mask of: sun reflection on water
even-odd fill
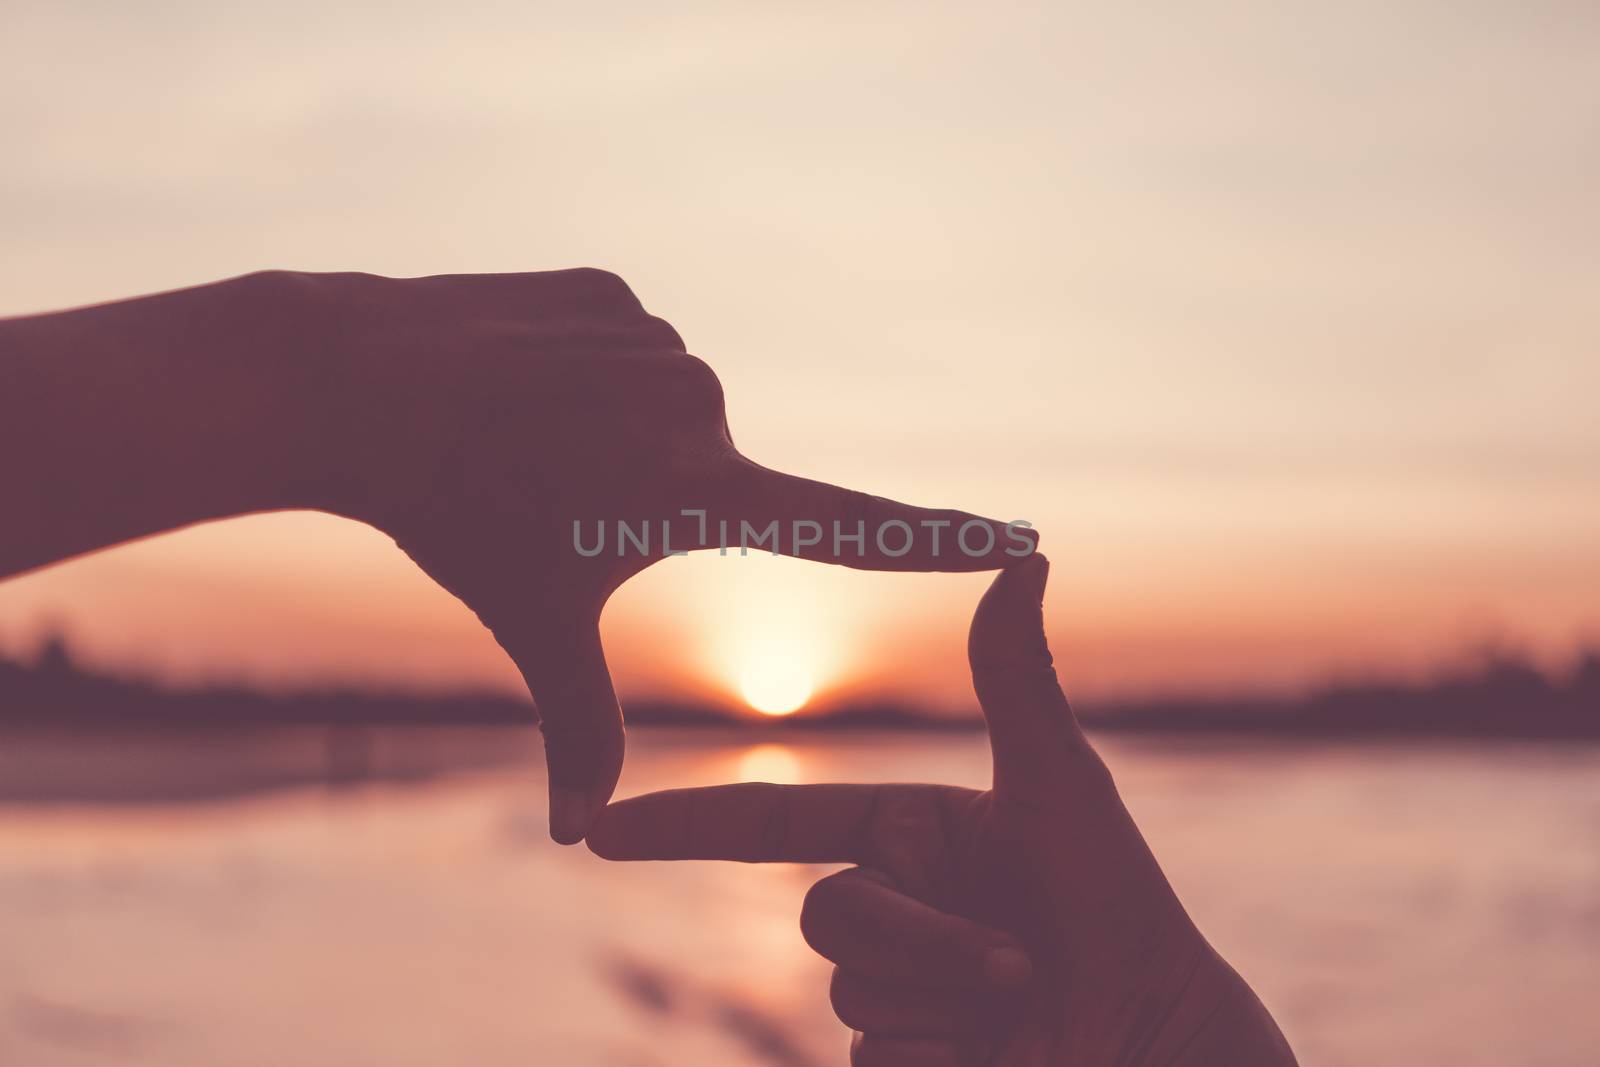
[[[739,781],[784,784],[802,784],[805,780],[804,768],[799,753],[782,743],[763,743],[750,747],[738,757],[736,776]]]

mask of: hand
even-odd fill
[[[740,456],[729,436],[718,379],[666,323],[647,314],[620,278],[594,269],[542,273],[390,279],[361,274],[262,273],[198,288],[0,323],[0,496],[9,506],[0,538],[0,577],[188,523],[275,508],[316,508],[366,521],[390,534],[425,571],[471,606],[520,667],[538,707],[550,771],[552,836],[574,843],[611,795],[622,761],[624,731],[597,629],[604,602],[623,581],[662,557],[662,523],[669,523],[673,551],[718,544],[723,522],[735,547],[747,521],[754,552],[776,543],[783,552],[865,569],[973,570],[997,567],[1032,550],[1033,534],[954,511],[926,511],[768,470]],[[619,520],[638,538],[648,523],[649,549],[619,546]],[[603,551],[592,550],[598,523],[607,531]]]
[[[860,568],[891,570],[971,570],[998,567],[1033,549],[1032,534],[960,512],[924,510],[768,470],[739,455],[729,435],[719,380],[665,321],[649,316],[621,279],[594,269],[543,273],[390,279],[359,275],[294,275],[284,279],[325,324],[344,365],[343,406],[328,418],[330,447],[344,474],[324,491],[328,507],[383,528],[428,574],[471,606],[520,668],[539,708],[550,775],[552,834],[559,841],[576,842],[613,791],[623,755],[623,725],[599,638],[598,622],[607,597],[628,578],[661,558],[664,527],[675,550],[717,546],[723,522],[737,547],[743,520],[759,535],[773,521],[784,552]],[[650,532],[647,552],[620,543],[617,520]],[[832,539],[835,521],[849,534],[865,530],[864,544]],[[962,550],[958,532],[969,521],[982,524],[965,542],[976,554]],[[908,552],[899,552],[906,530],[916,533]]]
[[[857,1031],[851,1061],[859,1067],[902,1065],[1193,1065],[1201,1067],[1288,1067],[1295,1059],[1256,995],[1195,929],[1121,802],[1107,770],[1082,734],[1058,685],[1043,634],[1041,604],[1048,566],[1038,556],[999,575],[978,608],[968,641],[974,684],[989,724],[995,780],[989,792],[934,785],[737,785],[661,792],[615,803],[602,813],[588,836],[591,850],[610,859],[687,859],[860,864],[819,881],[807,895],[800,926],[809,944],[836,965],[831,996],[840,1019]]]

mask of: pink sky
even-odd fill
[[[19,313],[197,282],[267,266],[406,274],[600,265],[618,271],[723,377],[736,441],[761,462],[908,500],[1034,521],[1055,564],[1049,615],[1058,656],[1079,692],[1301,684],[1335,671],[1423,669],[1490,638],[1557,659],[1600,632],[1600,303],[1598,19],[1580,8],[1492,12],[1360,4],[1290,13],[1276,5],[1220,5],[1206,19],[1044,5],[812,5],[788,12],[694,4],[589,10],[387,8],[383,24],[308,3],[249,13],[174,6],[160,19],[109,5],[95,16],[24,1],[0,43],[0,128],[8,147],[0,194],[0,313]],[[98,658],[183,672],[512,683],[512,671],[473,620],[371,531],[321,516],[279,514],[197,529],[0,585],[0,642],[21,647],[46,619],[63,621]],[[607,617],[618,681],[630,692],[732,687],[751,640],[793,647],[823,688],[964,701],[961,636],[983,578],[866,576],[794,562],[669,560],[622,591]]]

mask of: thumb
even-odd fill
[[[555,605],[541,606],[542,619],[525,628],[495,628],[495,637],[517,664],[536,703],[544,742],[549,789],[551,837],[560,844],[574,844],[584,838],[595,816],[610,799],[621,771],[625,742],[622,718],[600,639],[598,613],[582,606],[564,610]]]
[[[970,628],[968,647],[975,691],[987,721],[991,741],[995,793],[1032,803],[1058,792],[1067,754],[1088,748],[1055,675],[1043,628],[1042,601],[1049,569],[1045,557],[1036,554],[1023,562],[998,574],[981,600]]]

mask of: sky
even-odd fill
[[[1157,692],[1295,689],[1335,675],[1425,672],[1493,644],[1559,663],[1600,632],[1600,134],[1600,13],[1586,3],[1356,3],[1336,5],[830,4],[68,4],[9,0],[0,60],[0,314],[20,314],[192,284],[267,267],[408,275],[599,266],[614,270],[722,376],[735,441],[760,463],[906,500],[1034,522],[1053,561],[1048,626],[1070,692],[1097,699]],[[374,531],[318,514],[280,514],[229,521],[128,546],[0,584],[0,647],[27,648],[44,626],[63,625],[91,659],[176,675],[515,686],[515,673],[477,623]],[[786,560],[691,557],[657,565],[614,597],[604,627],[623,694],[737,695],[741,674],[779,659],[811,680],[819,701],[867,696],[967,705],[963,637],[983,576],[874,576]]]

